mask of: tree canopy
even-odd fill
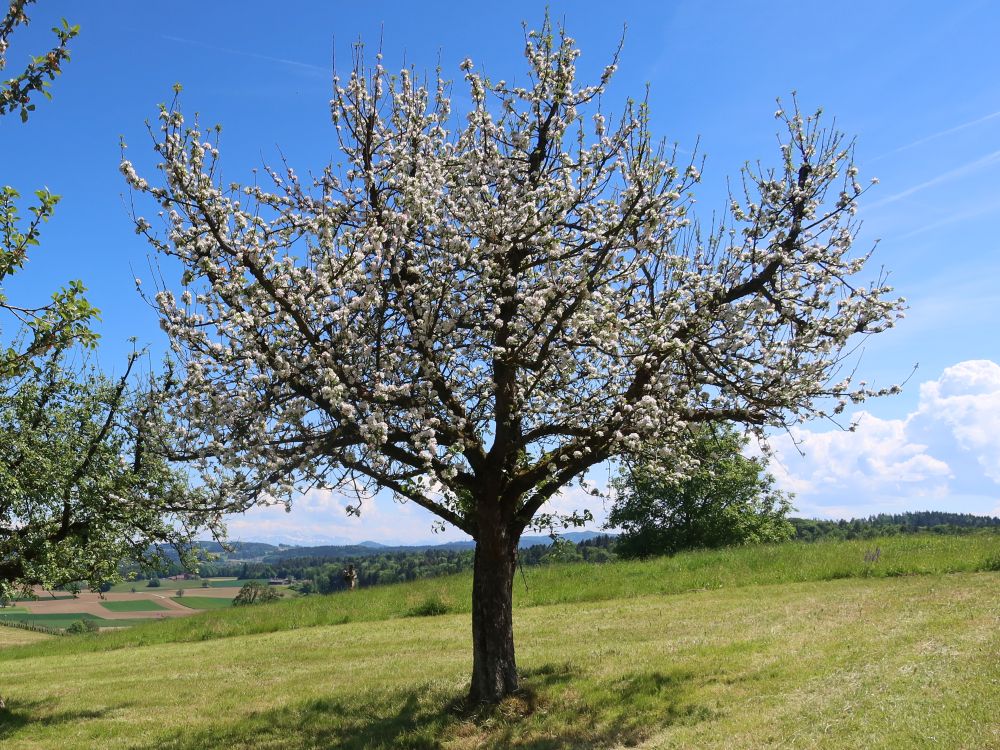
[[[615,550],[625,558],[675,553],[683,550],[786,541],[794,535],[794,527],[786,518],[791,509],[791,498],[774,487],[774,477],[767,473],[762,459],[745,457],[742,452],[749,440],[732,426],[724,424],[707,424],[698,427],[689,455],[697,461],[697,468],[681,481],[665,481],[658,473],[646,471],[642,465],[626,467],[615,483],[616,497],[607,522],[609,528],[622,528]]]
[[[161,408],[149,395],[156,389],[133,373],[139,354],[130,355],[121,378],[110,379],[78,359],[98,339],[91,326],[98,313],[85,299],[83,283],[74,280],[43,303],[15,303],[4,294],[4,283],[27,263],[29,251],[38,246],[41,226],[53,213],[59,197],[44,189],[35,193],[39,204],[29,208],[27,221],[22,221],[16,204],[20,194],[10,186],[0,187],[0,370],[0,598],[36,585],[52,587],[86,579],[94,587],[120,578],[119,565],[127,559],[155,564],[161,556],[153,543],[171,543],[184,551],[195,529],[206,526],[218,531],[221,518],[204,493],[190,490],[186,473],[171,468],[162,453],[155,426],[162,418]],[[22,122],[28,120],[38,94],[49,96],[48,86],[69,57],[68,44],[78,30],[64,21],[54,30],[57,45],[43,55],[31,57],[22,72],[0,83],[0,116],[19,110]],[[0,22],[0,70],[5,70],[11,35],[30,22],[26,10],[31,0],[12,0]]]
[[[0,593],[9,594],[36,585],[52,588],[85,579],[96,589],[104,582],[121,580],[120,564],[136,560],[155,568],[165,557],[156,542],[172,544],[189,559],[188,543],[194,530],[219,520],[189,487],[186,474],[170,467],[151,439],[156,412],[146,390],[137,387],[131,371],[139,355],[134,354],[121,378],[114,381],[89,368],[67,367],[61,355],[46,362],[38,377],[26,380],[0,398]]]
[[[73,281],[54,293],[47,302],[13,302],[4,293],[4,281],[23,267],[31,250],[38,246],[42,226],[53,214],[60,197],[45,189],[36,191],[37,204],[29,207],[27,221],[23,220],[16,204],[21,194],[13,187],[0,184],[0,311],[4,316],[0,321],[0,332],[8,339],[0,350],[0,379],[18,375],[33,366],[35,359],[70,342],[93,344],[96,338],[89,325],[98,313],[84,298],[82,282]],[[53,30],[58,43],[45,54],[31,57],[25,68],[16,75],[0,82],[0,116],[19,110],[21,122],[26,122],[36,106],[33,102],[34,95],[39,94],[50,98],[49,86],[69,56],[68,44],[79,30],[65,21]],[[32,0],[12,0],[0,24],[0,73],[6,69],[10,38],[16,29],[30,23],[25,8]]]
[[[139,216],[136,225],[155,249],[184,267],[179,282],[156,290],[155,301],[179,362],[178,387],[164,396],[178,453],[200,464],[207,485],[246,504],[291,498],[307,486],[357,489],[356,513],[366,492],[380,487],[421,506],[476,538],[472,700],[495,701],[517,688],[509,607],[518,537],[529,524],[552,525],[545,502],[596,464],[618,456],[640,457],[663,475],[684,476],[689,426],[730,419],[759,432],[842,410],[847,403],[882,393],[839,371],[852,336],[885,330],[902,312],[884,279],[856,281],[868,254],[853,254],[857,200],[863,192],[849,141],[795,109],[776,113],[783,130],[778,168],[748,168],[725,221],[702,231],[692,217],[690,192],[701,178],[697,162],[683,163],[650,133],[646,102],[627,102],[613,118],[601,108],[618,56],[592,85],[576,81],[578,50],[569,35],[546,24],[525,37],[526,86],[485,76],[468,58],[459,67],[468,111],[452,114],[452,84],[440,74],[426,82],[410,68],[390,76],[379,55],[368,65],[359,47],[347,80],[336,77],[331,120],[342,160],[303,177],[287,163],[244,186],[221,178],[218,134],[185,120],[177,101],[161,109],[153,137],[160,175],[151,183],[124,156],[120,167],[130,186],[162,207],[163,232]]]

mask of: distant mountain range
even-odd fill
[[[430,550],[455,550],[474,549],[475,543],[471,540],[451,542],[437,545],[387,545],[372,541],[348,545],[331,545],[299,546],[283,544],[275,545],[262,542],[242,541],[230,542],[228,552],[216,541],[197,542],[198,546],[210,553],[218,555],[220,559],[235,561],[260,561],[267,562],[302,557],[360,557],[399,552],[403,553]],[[559,537],[575,543],[605,535],[598,532],[586,531],[560,533]],[[521,549],[540,545],[551,545],[552,539],[547,535],[522,536],[519,545]]]

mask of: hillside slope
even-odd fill
[[[9,711],[0,723],[0,743],[5,748],[224,748],[511,747],[534,748],[609,747],[624,743],[655,747],[987,748],[1000,746],[1000,677],[996,657],[1000,644],[1000,574],[978,573],[774,585],[519,609],[515,622],[527,692],[484,722],[464,717],[452,707],[464,691],[470,665],[466,614],[307,628],[196,643],[171,643],[110,652],[30,657],[3,665]]]
[[[529,567],[516,576],[514,598],[516,608],[731,588],[752,585],[960,572],[1000,571],[1000,534],[986,532],[967,536],[914,535],[867,542],[792,543],[691,552],[649,560],[599,564],[563,564]],[[267,606],[224,610],[166,622],[153,623],[95,637],[61,639],[38,648],[0,651],[0,671],[5,660],[24,658],[35,653],[66,654],[181,641],[200,641],[308,627],[397,618],[425,611],[459,613],[470,611],[472,576],[466,573],[331,595],[294,599]],[[865,562],[865,555],[877,549],[879,554],[877,562]]]

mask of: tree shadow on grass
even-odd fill
[[[426,750],[447,744],[459,748],[515,748],[519,750],[561,750],[571,748],[637,744],[654,731],[674,723],[690,723],[712,717],[713,712],[690,701],[691,675],[678,673],[639,672],[605,684],[578,675],[570,665],[547,665],[523,672],[523,690],[496,708],[470,709],[461,696],[431,687],[416,690],[305,701],[269,709],[195,729],[178,729],[159,738],[148,749],[205,750],[212,748],[258,748],[354,750],[381,748],[404,748]]]
[[[7,698],[5,708],[0,708],[0,741],[14,738],[19,731],[28,726],[48,726],[100,718],[107,712],[103,710],[59,711],[52,711],[57,702],[55,699],[24,701]]]

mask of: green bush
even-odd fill
[[[239,592],[233,601],[233,606],[241,606],[266,603],[274,601],[282,597],[280,594],[266,584],[253,581],[244,584]]]
[[[978,570],[982,572],[1000,572],[1000,552],[984,560],[979,567]]]
[[[151,587],[155,588],[161,586],[161,583],[159,579],[154,577],[147,580],[147,587]]]
[[[83,634],[96,632],[99,630],[99,626],[93,621],[88,619],[81,619],[70,624],[66,629],[66,633],[77,634]]]

